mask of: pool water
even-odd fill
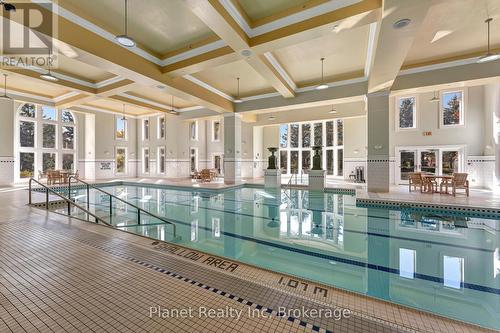
[[[205,190],[196,191],[175,189],[120,185],[103,187],[102,189],[146,210],[174,222],[175,228],[145,214],[141,214],[141,225],[137,224],[137,210],[121,202],[113,202],[113,217],[109,218],[109,196],[91,189],[88,199],[85,190],[73,190],[72,197],[83,206],[90,199],[91,210],[120,229],[250,264],[427,311],[500,330],[500,220],[472,217],[440,212],[356,207],[354,196],[301,190],[271,190],[252,188],[242,188],[217,192]]]

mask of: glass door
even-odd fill
[[[430,149],[428,150],[419,150],[419,168],[422,173],[433,174],[437,175],[439,172],[438,160],[438,156],[439,150],[435,149]]]
[[[444,175],[451,175],[456,172],[460,172],[461,170],[461,163],[462,165],[461,159],[462,155],[461,150],[443,150],[442,153],[441,157],[442,173]]]
[[[399,167],[400,171],[399,183],[403,183],[407,182],[409,178],[409,174],[417,171],[418,164],[417,163],[417,150],[399,150],[399,157],[400,163]]]

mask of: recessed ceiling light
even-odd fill
[[[403,28],[407,26],[411,23],[411,19],[405,18],[397,21],[393,24],[393,28],[395,29],[399,29]]]
[[[240,54],[245,57],[250,57],[252,55],[252,51],[248,49],[245,49],[241,51]]]
[[[135,40],[128,36],[128,8],[127,4],[128,4],[127,0],[125,0],[125,34],[116,36],[115,39],[118,43],[126,47],[133,47],[136,45]]]

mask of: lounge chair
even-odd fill
[[[452,190],[453,196],[456,196],[456,191],[457,189],[461,189],[465,190],[467,196],[469,196],[469,181],[467,180],[468,174],[466,173],[455,173],[453,174],[452,185]]]
[[[409,192],[413,191],[412,190],[412,185],[415,191],[416,190],[418,186],[420,188],[420,192],[423,192],[423,181],[422,176],[420,172],[416,172],[414,173],[409,173]]]

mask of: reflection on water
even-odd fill
[[[105,189],[146,210],[174,221],[176,225],[175,236],[172,227],[144,214],[141,219],[142,225],[137,225],[136,210],[120,202],[113,202],[114,215],[111,221],[122,229],[217,255],[223,256],[265,268],[298,276],[315,281],[490,327],[500,329],[500,246],[500,222],[496,220],[412,209],[396,210],[356,207],[354,197],[329,193],[292,190],[280,191],[246,188],[215,193],[204,191],[193,192],[146,187],[116,186]],[[103,215],[108,211],[110,197],[92,192],[89,199],[92,207]],[[85,190],[75,194],[82,203],[87,200]]]

